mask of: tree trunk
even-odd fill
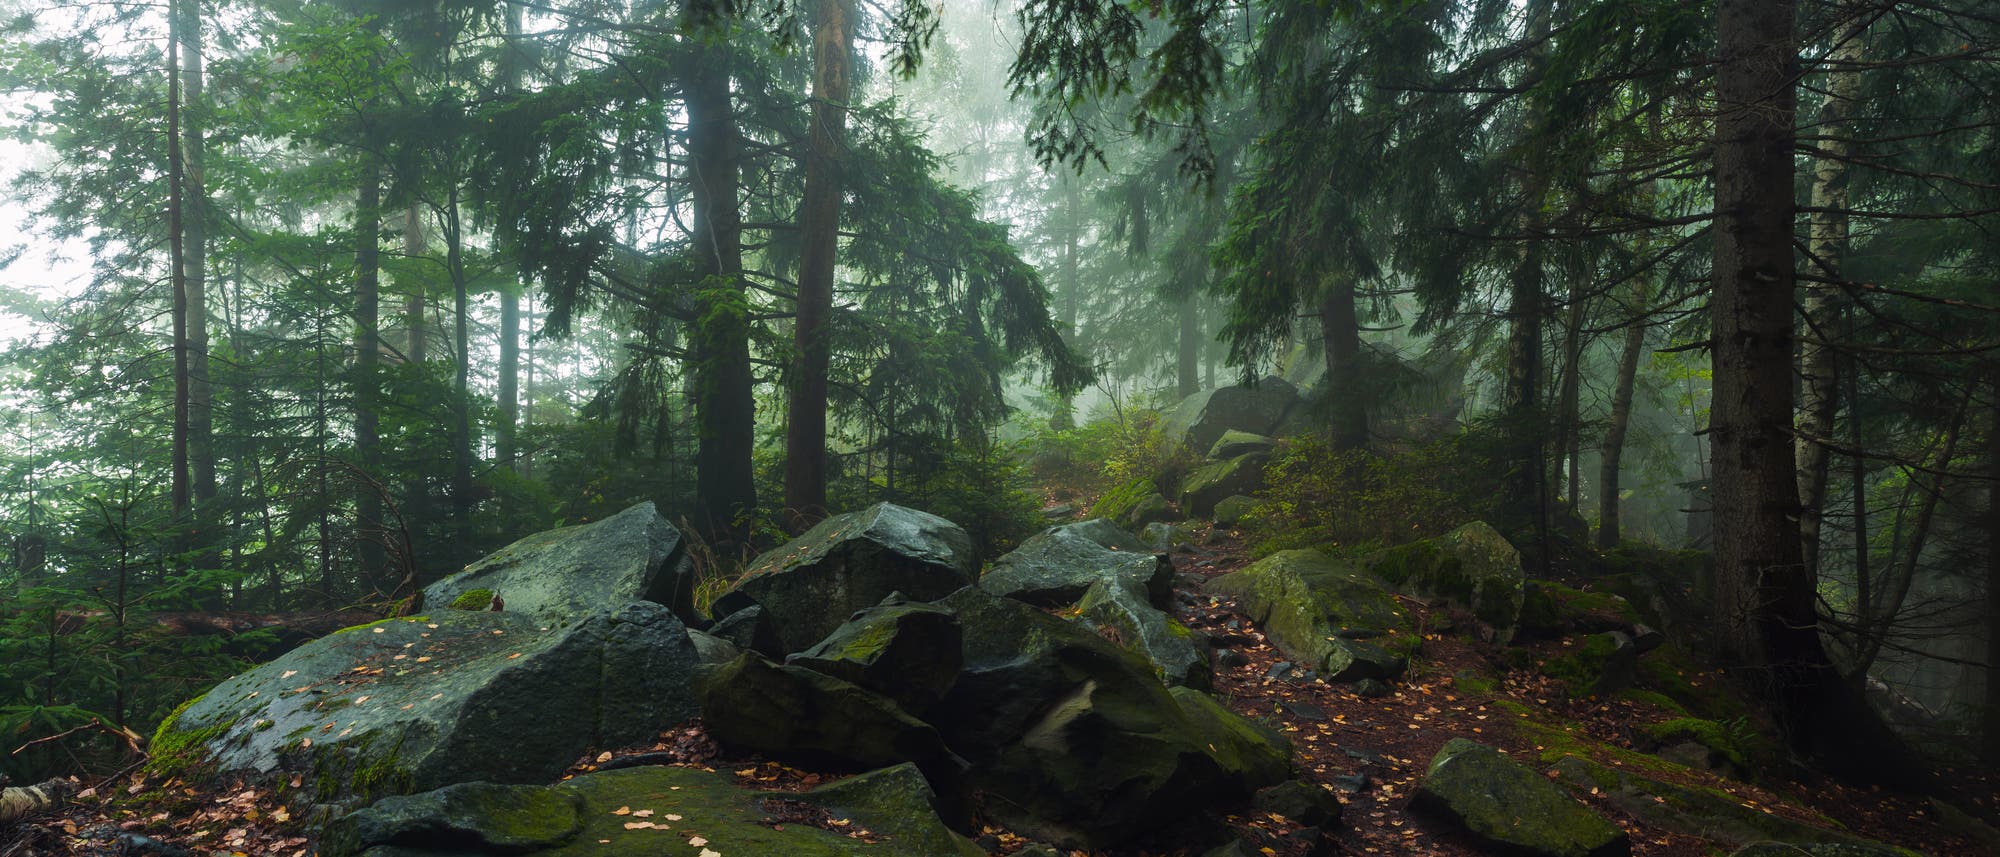
[[[1350,278],[1338,277],[1328,284],[1319,306],[1319,317],[1326,363],[1325,399],[1330,409],[1330,441],[1334,451],[1342,452],[1364,448],[1369,440],[1367,404],[1361,389],[1361,345],[1355,301],[1355,284]]]
[[[1060,180],[1064,191],[1065,226],[1058,311],[1060,315],[1060,334],[1064,343],[1074,348],[1076,342],[1080,300],[1079,251],[1081,225],[1078,195],[1075,184],[1077,178],[1066,173]],[[1074,395],[1062,394],[1058,401],[1049,425],[1057,431],[1075,428]]]
[[[752,467],[754,424],[753,378],[750,364],[748,302],[742,277],[741,215],[738,206],[740,175],[731,88],[732,49],[718,40],[693,50],[685,89],[692,191],[693,240],[705,279],[696,293],[697,324],[692,329],[697,420],[695,524],[719,557],[731,558],[747,545],[749,517],[757,507]]]
[[[355,211],[356,252],[354,401],[354,444],[359,478],[354,480],[356,509],[355,546],[361,579],[376,583],[387,576],[386,532],[382,523],[382,499],[377,480],[382,472],[379,432],[380,384],[379,300],[380,239],[380,166],[368,155],[363,167]],[[326,604],[336,603],[329,580],[321,592]]]
[[[448,568],[456,569],[471,560],[469,535],[471,512],[476,500],[473,494],[474,439],[471,425],[469,315],[469,285],[463,257],[464,236],[457,179],[453,176],[448,195],[446,216],[447,268],[453,289],[454,303],[454,361],[455,365],[452,446],[452,519],[450,523],[452,552]],[[427,585],[429,580],[418,580],[419,585]]]
[[[167,56],[169,89],[167,109],[168,163],[168,216],[173,370],[174,392],[170,448],[170,498],[172,518],[177,529],[190,526],[191,486],[189,472],[189,454],[191,395],[186,278],[184,195],[185,169],[181,129],[181,78],[179,64],[181,16],[170,12]]]
[[[1989,471],[1987,520],[1988,554],[1986,565],[1986,614],[1985,629],[1987,644],[1983,722],[1983,758],[1990,764],[2000,764],[2000,366],[1988,370],[1993,398],[1989,405],[1992,412],[1992,423],[1988,431],[1986,451]]]
[[[1577,468],[1582,430],[1580,394],[1581,363],[1585,346],[1583,328],[1586,306],[1583,278],[1578,275],[1573,281],[1567,298],[1568,302],[1563,331],[1563,370],[1559,381],[1556,414],[1558,439],[1556,469],[1561,477],[1567,507],[1565,516],[1578,514],[1580,490]]]
[[[1509,451],[1507,495],[1509,503],[1529,517],[1508,522],[1531,532],[1540,548],[1541,561],[1548,561],[1548,502],[1545,430],[1541,413],[1542,345],[1542,253],[1539,244],[1531,239],[1510,279],[1503,418]],[[1539,208],[1539,193],[1535,193],[1534,207]],[[1528,224],[1530,233],[1539,227]]]
[[[525,275],[519,279],[519,289],[502,289],[500,297],[499,363],[497,385],[499,419],[495,429],[496,452],[501,465],[514,470],[518,454],[520,338],[521,332],[521,297],[531,283]],[[504,55],[503,65],[511,89],[521,89],[525,68],[520,49],[522,10],[520,3],[509,2],[506,17],[507,49]]]
[[[1201,341],[1201,322],[1195,294],[1191,293],[1183,296],[1177,308],[1178,321],[1177,376],[1177,395],[1182,399],[1201,391],[1199,378]]]
[[[1804,284],[1803,323],[1799,348],[1800,402],[1796,448],[1802,556],[1806,568],[1817,571],[1828,470],[1828,454],[1823,442],[1832,436],[1838,400],[1836,354],[1829,344],[1841,289],[1831,281],[1838,280],[1849,234],[1847,169],[1845,160],[1851,148],[1849,133],[1862,78],[1855,65],[1863,60],[1861,25],[1846,30],[1830,54],[1825,99],[1820,112],[1818,146],[1824,153],[1815,163],[1811,189],[1810,263],[1821,279]]]
[[[217,459],[213,439],[213,396],[209,373],[209,337],[206,280],[206,243],[207,203],[204,174],[205,143],[201,124],[204,65],[201,20],[197,0],[180,0],[173,5],[182,22],[177,28],[182,50],[182,101],[186,108],[181,112],[183,176],[182,197],[182,287],[186,303],[188,394],[188,448],[193,512],[200,519],[213,510],[204,509],[217,497]],[[196,563],[202,568],[216,567],[215,533],[199,519],[193,546],[204,548]]]
[[[420,277],[413,276],[405,295],[406,336],[405,359],[413,363],[426,360],[428,347],[426,323],[426,289]],[[414,260],[428,252],[418,203],[411,202],[405,210],[404,225],[404,252],[407,259]]]
[[[1625,331],[1608,425],[1600,454],[1598,547],[1609,550],[1616,547],[1621,539],[1621,475],[1622,457],[1630,424],[1638,364],[1643,353],[1646,330],[1643,317],[1633,317]],[[1634,278],[1634,311],[1643,312],[1649,297],[1643,280]]]
[[[854,28],[853,13],[847,0],[820,0],[814,34],[814,86],[804,202],[801,213],[802,242],[794,334],[796,353],[787,418],[786,525],[800,532],[826,516],[828,370],[830,359],[829,331],[838,243],[846,117],[850,96]]]
[[[1771,703],[1785,737],[1797,748],[1846,774],[1889,775],[1897,742],[1852,687],[1839,679],[1822,645],[1816,612],[1816,574],[1802,563],[1792,426],[1793,234],[1793,150],[1797,53],[1793,0],[1721,0],[1718,11],[1719,61],[1716,78],[1715,213],[1711,310],[1713,386],[1711,429],[1716,613],[1721,650]]]

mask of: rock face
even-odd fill
[[[1744,805],[1728,794],[1663,782],[1568,755],[1557,762],[1552,770],[1559,782],[1576,792],[1602,795],[1620,809],[1649,824],[1739,847],[1770,839],[1787,844],[1785,854],[1796,855],[1803,848],[1814,854],[1892,855],[1914,857],[1912,853],[1841,832],[1818,828]]]
[[[1276,553],[1240,571],[1211,580],[1206,588],[1213,593],[1235,596],[1246,614],[1260,625],[1273,643],[1291,657],[1337,681],[1392,678],[1401,671],[1401,660],[1363,638],[1408,633],[1410,620],[1385,586],[1353,562],[1333,559],[1314,549]]]
[[[972,582],[976,566],[968,535],[955,524],[926,513],[883,502],[860,512],[831,516],[794,541],[757,557],[741,581],[716,602],[718,613],[728,613],[754,604],[762,607],[786,653],[801,651],[824,638],[856,611],[876,604],[895,591],[915,600],[932,601]]]
[[[680,533],[647,502],[593,523],[562,528],[526,537],[427,587],[422,594],[425,610],[443,610],[457,602],[476,610],[486,610],[493,594],[501,595],[506,612],[527,614],[543,624],[569,622],[584,614],[639,599],[663,604],[686,623],[694,621],[694,576]]]
[[[1027,539],[1015,550],[1001,557],[979,580],[980,589],[1040,606],[1057,606],[1075,603],[1091,585],[1103,579],[1138,587],[1154,604],[1165,604],[1171,595],[1172,563],[1164,556],[1111,548],[1107,543],[1136,547],[1138,539],[1101,519],[1055,527]]]
[[[961,665],[962,636],[956,615],[928,604],[902,602],[893,598],[861,612],[815,646],[787,659],[788,663],[838,678],[886,696],[912,715],[922,715],[950,689]]]
[[[1577,802],[1556,785],[1491,748],[1463,739],[1452,739],[1437,753],[1413,798],[1413,806],[1458,823],[1477,838],[1498,848],[1548,857],[1621,857],[1632,852],[1625,832]]]
[[[592,773],[543,789],[466,786],[440,793],[384,801],[345,818],[329,838],[328,857],[422,857],[426,855],[532,854],[553,857],[623,857],[638,854],[784,855],[793,857],[977,857],[984,852],[950,831],[932,811],[930,793],[921,776],[906,765],[872,772],[801,793],[763,792],[742,788],[727,775],[676,767],[644,767]],[[766,825],[764,819],[797,806],[817,808],[876,835],[868,841],[805,824]],[[567,825],[569,833],[559,837],[549,834]]]
[[[588,747],[633,743],[695,715],[697,708],[690,686],[697,657],[684,625],[659,603],[635,602],[560,626],[541,625],[525,613],[440,610],[431,616],[394,619],[337,632],[222,683],[161,724],[155,748],[182,748],[230,773],[303,773],[326,800],[428,789],[461,782],[538,783],[555,778]]]
[[[1166,684],[1207,690],[1212,679],[1208,646],[1186,626],[1148,602],[1142,592],[1130,586],[1100,580],[1086,591],[1078,606],[1081,620],[1105,632],[1121,645],[1147,659]]]
[[[1238,799],[1288,777],[1289,749],[1283,741],[1193,690],[1163,688],[1150,665],[1079,626],[973,587],[940,602],[959,615],[964,631],[964,669],[951,692],[930,715],[950,745],[972,764],[969,780],[974,800],[993,818],[1022,833],[1067,847],[1094,848],[1177,822],[1207,806]]]
[[[1224,432],[1209,449],[1206,457],[1213,460],[1222,460],[1254,452],[1268,452],[1275,448],[1276,442],[1272,437],[1234,430]]]
[[[1253,452],[1222,461],[1214,461],[1201,466],[1188,475],[1183,482],[1181,505],[1186,514],[1198,517],[1208,517],[1214,513],[1217,504],[1232,496],[1255,494],[1264,487],[1264,466],[1269,457],[1269,453]]]
[[[1245,515],[1259,503],[1258,499],[1245,495],[1233,495],[1216,503],[1212,511],[1212,518],[1215,523],[1224,526],[1233,526],[1240,522]]]
[[[1499,533],[1484,522],[1473,522],[1437,538],[1417,541],[1384,551],[1371,559],[1369,565],[1377,576],[1408,593],[1429,599],[1441,599],[1463,606],[1507,637],[1520,622],[1525,578],[1518,551]]]
[[[1254,435],[1271,435],[1300,398],[1297,387],[1281,378],[1270,375],[1253,386],[1236,385],[1200,392],[1183,400],[1163,422],[1162,427],[1170,438],[1179,440],[1191,449],[1200,452],[1210,450],[1227,431],[1234,430]]]
[[[869,767],[913,761],[935,776],[956,777],[958,764],[933,727],[905,712],[889,698],[846,681],[800,666],[780,666],[750,652],[732,662],[702,674],[699,684],[702,714],[712,736],[727,745],[811,763],[828,761]]]

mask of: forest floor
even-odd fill
[[[1363,698],[1348,685],[1274,678],[1274,666],[1285,659],[1231,600],[1198,592],[1198,582],[1247,565],[1247,548],[1236,534],[1195,530],[1195,546],[1174,553],[1181,580],[1176,595],[1182,620],[1244,655],[1240,663],[1217,669],[1214,692],[1232,709],[1280,727],[1291,740],[1304,778],[1333,788],[1345,806],[1345,828],[1315,846],[1287,820],[1266,813],[1229,816],[1229,824],[1262,853],[1282,857],[1316,854],[1444,855],[1452,857],[1488,854],[1438,821],[1411,810],[1410,798],[1434,754],[1451,738],[1465,738],[1497,747],[1533,767],[1553,756],[1543,742],[1564,741],[1561,751],[1581,750],[1609,766],[1623,766],[1641,726],[1677,716],[1646,702],[1577,700],[1532,667],[1562,653],[1563,641],[1527,643],[1528,656],[1503,657],[1503,648],[1462,633],[1427,633],[1409,671],[1384,698]],[[87,790],[63,809],[34,816],[0,832],[0,857],[112,855],[309,855],[316,845],[270,784],[161,782],[130,772]],[[1994,852],[1943,827],[1926,798],[1848,787],[1806,769],[1760,773],[1756,786],[1706,773],[1683,771],[1679,784],[1723,792],[1760,811],[1822,826],[1837,818],[1845,831],[1940,857]],[[725,757],[697,723],[664,734],[651,746],[619,748],[580,759],[572,774],[612,765],[625,756],[732,772],[751,787],[801,790],[837,777],[759,759]],[[1729,852],[1712,841],[1653,827],[1596,795],[1585,800],[1629,832],[1635,856],[1692,857]],[[1974,770],[1942,772],[1960,800],[1992,818],[2000,804],[2000,774]],[[979,830],[980,843],[996,854],[1011,854],[1026,843],[1008,830]],[[1422,628],[1465,627],[1462,616],[1435,615],[1427,605],[1409,600]],[[1148,857],[1181,853],[1163,847],[1087,857]],[[1717,674],[1683,675],[1692,685],[1723,681]],[[808,819],[773,819],[773,823],[814,823]]]

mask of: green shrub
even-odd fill
[[[1372,546],[1395,545],[1438,535],[1487,515],[1497,496],[1486,459],[1461,435],[1420,446],[1381,452],[1362,450],[1334,453],[1320,437],[1301,437],[1276,451],[1266,468],[1265,500],[1243,520],[1255,555],[1262,556],[1284,550],[1306,547],[1363,549]]]

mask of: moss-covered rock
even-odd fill
[[[1131,587],[1108,581],[1099,581],[1088,590],[1078,604],[1079,620],[1095,628],[1113,642],[1144,657],[1151,663],[1162,680],[1170,685],[1208,689],[1212,676],[1207,643],[1184,624],[1148,602],[1142,593]]]
[[[1497,530],[1482,522],[1472,522],[1437,538],[1422,540],[1385,550],[1367,559],[1368,567],[1375,575],[1404,592],[1430,599],[1440,599],[1463,606],[1501,633],[1503,639],[1511,636],[1521,617],[1525,577],[1518,552]]]
[[[1226,460],[1209,462],[1190,473],[1183,481],[1180,507],[1189,515],[1206,518],[1212,515],[1217,504],[1231,496],[1255,494],[1264,487],[1264,466],[1270,457],[1268,452],[1252,452]]]
[[[420,794],[386,797],[339,820],[327,834],[327,851],[344,854],[366,846],[387,845],[420,848],[521,853],[560,846],[572,840],[584,825],[579,814],[583,801],[574,791],[523,785],[500,785],[489,783],[462,783]]]
[[[468,833],[466,838],[444,841],[422,836],[363,839],[347,848],[366,848],[365,857],[416,857],[423,855],[531,854],[552,857],[628,857],[639,853],[695,856],[704,851],[727,856],[778,855],[793,857],[973,857],[981,851],[946,828],[926,804],[922,779],[906,769],[891,768],[801,793],[767,792],[744,788],[726,774],[677,767],[642,767],[593,773],[544,789],[556,801],[573,801],[581,829],[561,843],[499,850],[480,845],[479,838],[508,823],[506,806],[467,806],[453,824]],[[803,823],[766,824],[780,805],[817,807],[848,823],[838,832]],[[328,850],[329,857],[344,857],[353,850]],[[868,839],[844,834],[868,831]]]
[[[523,538],[428,586],[423,592],[423,603],[435,609],[447,606],[461,610],[485,610],[496,594],[502,598],[507,612],[527,614],[542,624],[570,622],[583,615],[639,599],[663,604],[684,622],[694,622],[694,572],[680,533],[648,501],[596,522],[552,530]]]
[[[740,580],[717,601],[716,611],[723,615],[753,604],[763,607],[786,654],[801,651],[824,638],[857,611],[876,604],[891,593],[902,592],[913,601],[933,601],[971,582],[978,566],[967,533],[948,520],[923,512],[882,502],[862,511],[829,517],[798,538],[755,559]]]
[[[1735,771],[1744,772],[1752,769],[1748,751],[1732,732],[1722,724],[1715,721],[1690,717],[1682,717],[1646,726],[1642,730],[1651,745],[1656,748],[1686,742],[1698,745],[1715,758],[1704,760],[1704,767],[1733,766]]]
[[[1152,604],[1165,605],[1171,597],[1173,566],[1165,556],[1107,545],[1097,521],[1053,527],[1026,540],[1015,550],[1001,557],[979,578],[978,587],[989,592],[1043,607],[1064,606],[1076,603],[1092,585],[1105,579],[1141,590]],[[1138,538],[1121,531],[1125,548],[1138,548]]]
[[[163,723],[154,745],[156,757],[250,775],[301,773],[326,802],[429,789],[462,782],[535,783],[554,778],[589,747],[635,743],[696,714],[691,684],[696,656],[684,626],[659,603],[635,602],[560,626],[544,626],[522,613],[442,611],[430,616],[388,620],[322,638],[222,683]]]
[[[1276,442],[1273,438],[1259,434],[1232,429],[1226,431],[1207,449],[1206,458],[1213,460],[1224,460],[1253,452],[1268,452],[1275,448]]]
[[[1816,843],[1760,842],[1747,845],[1729,857],[1919,857],[1915,852],[1887,845],[1866,845],[1847,843]]]
[[[1576,801],[1540,775],[1507,758],[1497,750],[1463,739],[1452,739],[1435,756],[1412,800],[1413,807],[1455,822],[1477,838],[1496,847],[1520,853],[1556,857],[1622,857],[1631,853],[1627,833]]]
[[[1598,794],[1643,822],[1669,830],[1700,836],[1732,847],[1769,839],[1797,845],[1834,845],[1886,849],[1879,852],[1854,852],[1916,857],[1915,853],[1893,848],[1848,834],[1799,822],[1743,803],[1739,798],[1717,790],[1688,787],[1646,777],[1632,771],[1606,766],[1581,757],[1567,756],[1557,761],[1551,771],[1560,783],[1576,792]]]
[[[1271,435],[1300,401],[1298,388],[1278,376],[1269,376],[1253,385],[1240,384],[1198,392],[1184,399],[1162,422],[1163,432],[1197,453],[1209,451],[1226,432],[1234,430],[1256,435]]]
[[[1093,518],[1124,521],[1135,507],[1150,496],[1157,494],[1157,488],[1151,478],[1139,477],[1104,492],[1090,508],[1089,515]]]
[[[1360,641],[1368,636],[1392,641],[1413,636],[1410,617],[1384,585],[1354,561],[1331,558],[1316,550],[1297,550],[1277,553],[1234,573],[1211,580],[1205,588],[1212,593],[1234,596],[1248,617],[1259,623],[1269,639],[1292,659],[1340,680],[1393,677],[1396,670],[1371,669],[1370,664],[1393,668],[1394,656],[1382,647]]]
[[[780,666],[750,652],[703,674],[697,683],[702,713],[709,732],[725,745],[810,764],[829,762],[874,767],[913,761],[935,776],[955,777],[959,764],[932,726],[915,718],[886,697],[829,675],[799,666]]]
[[[1239,494],[1227,497],[1215,505],[1212,516],[1215,523],[1225,527],[1237,525],[1260,501],[1254,497]]]
[[[1587,636],[1567,654],[1545,661],[1541,668],[1543,674],[1564,682],[1573,696],[1607,698],[1631,686],[1635,678],[1638,659],[1637,648],[1629,636],[1620,632],[1612,631]]]
[[[1260,791],[1254,798],[1254,805],[1260,810],[1275,813],[1304,826],[1330,831],[1337,829],[1342,820],[1344,808],[1337,797],[1325,786],[1301,780],[1290,780]]]
[[[1523,603],[1519,628],[1523,636],[1545,639],[1557,638],[1573,633],[1596,633],[1613,630],[1629,631],[1643,623],[1638,611],[1623,597],[1613,593],[1579,590],[1554,581],[1527,581],[1523,589]]]
[[[964,633],[964,669],[949,695],[929,715],[949,744],[972,764],[968,777],[976,801],[988,816],[1021,833],[1073,848],[1098,848],[1247,798],[1256,789],[1272,783],[1269,758],[1288,758],[1288,752],[1254,753],[1243,736],[1260,734],[1236,715],[1214,708],[1191,709],[1176,698],[1194,691],[1168,692],[1149,663],[1081,627],[1011,599],[969,587],[939,603],[958,614]]]
[[[1143,529],[1151,524],[1174,521],[1180,517],[1166,496],[1157,491],[1143,498],[1124,515],[1117,519],[1127,528],[1133,530]]]
[[[862,611],[812,648],[787,659],[787,663],[824,673],[887,696],[910,714],[921,716],[949,690],[961,665],[961,634],[957,618],[948,611],[926,604],[887,600],[882,604]]]

